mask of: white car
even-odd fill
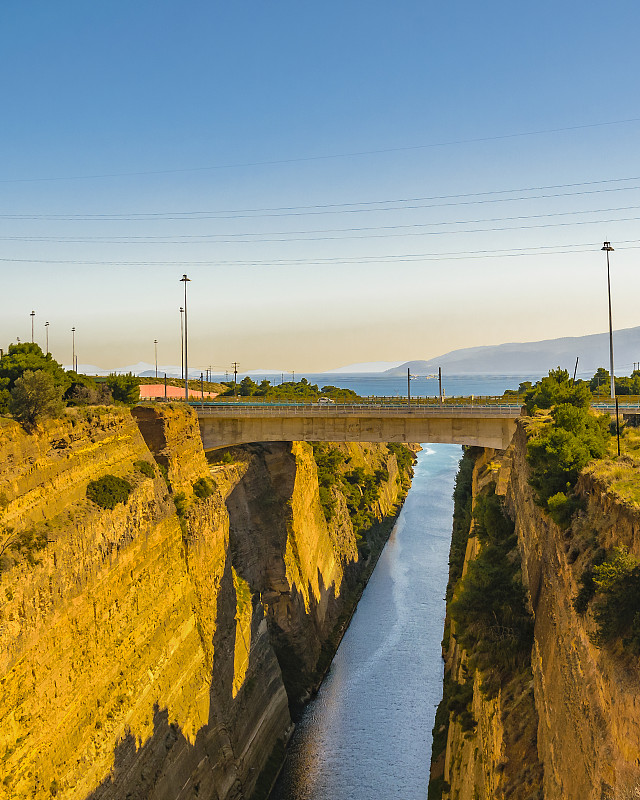
[[[335,402],[334,400],[328,397],[322,396],[317,401],[319,405],[323,405],[334,404]]]

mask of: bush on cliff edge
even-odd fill
[[[552,371],[527,393],[527,408],[530,414],[538,409],[550,409],[552,419],[541,427],[539,431],[530,438],[527,445],[527,460],[530,472],[529,482],[535,491],[538,503],[547,511],[557,524],[565,527],[569,524],[573,514],[581,505],[574,492],[580,472],[591,459],[604,457],[610,436],[607,416],[595,416],[589,412],[590,393],[585,385],[573,385],[569,380],[567,372],[559,369]]]

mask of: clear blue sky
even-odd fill
[[[2,278],[0,345],[30,337],[30,310],[35,309],[38,340],[48,319],[52,353],[69,364],[72,326],[76,326],[79,361],[108,368],[153,359],[153,339],[158,338],[160,364],[179,364],[179,313],[182,272],[190,278],[191,364],[314,370],[360,361],[427,358],[458,347],[594,333],[607,327],[602,239],[613,240],[614,326],[638,325],[640,199],[639,6],[631,2],[453,3],[350,1],[317,4],[294,2],[58,2],[5,3],[0,11],[0,75],[3,110],[0,128],[0,251]]]

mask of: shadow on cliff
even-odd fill
[[[298,465],[290,442],[258,443],[244,447],[252,456],[243,480],[234,487],[226,501],[230,522],[230,544],[234,568],[249,585],[253,594],[259,596],[264,606],[270,641],[278,660],[288,697],[291,716],[295,719],[317,686],[319,661],[323,647],[336,622],[340,609],[335,582],[327,587],[317,564],[317,590],[313,588],[311,580],[307,581],[306,596],[288,575],[286,557],[296,563],[303,575],[303,563],[312,555],[316,561],[321,553],[321,542],[316,542],[310,553],[298,551],[299,541],[291,535],[292,517],[291,499],[294,494]],[[333,547],[328,540],[325,546]],[[315,565],[306,563],[307,568]]]
[[[169,709],[155,705],[153,711],[153,733],[143,744],[136,739],[135,732],[128,731],[114,748],[114,763],[110,774],[85,800],[220,800],[258,800],[264,798],[283,760],[285,743],[291,724],[279,669],[272,651],[266,647],[251,647],[245,681],[234,699],[233,695],[236,597],[233,580],[231,558],[227,557],[219,594],[215,634],[213,640],[214,653],[209,691],[209,711],[207,723],[198,731],[193,742],[188,740],[178,724],[169,720]],[[257,635],[262,617],[262,607],[254,606],[252,638]],[[279,692],[282,702],[273,706]],[[268,709],[267,721],[263,719]]]
[[[85,800],[219,800],[258,800],[265,797],[283,760],[285,742],[291,726],[291,716],[297,715],[322,678],[318,665],[328,666],[330,659],[328,640],[344,604],[342,596],[337,598],[335,583],[326,587],[319,567],[317,571],[318,599],[309,580],[305,596],[294,583],[291,587],[286,576],[285,555],[288,543],[295,548],[295,540],[288,541],[292,514],[290,502],[296,477],[296,462],[289,443],[247,446],[252,458],[246,473],[226,500],[230,521],[229,547],[218,597],[209,692],[208,722],[200,729],[191,743],[176,722],[171,722],[169,708],[156,705],[153,710],[153,733],[142,744],[130,730],[115,746],[113,771]],[[234,698],[233,693],[236,623],[236,600],[232,568],[250,585],[253,609],[248,667],[243,684]],[[346,569],[343,593],[356,571],[356,564]],[[302,554],[294,551],[293,557],[299,561]]]

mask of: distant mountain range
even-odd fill
[[[319,373],[325,375],[382,375],[392,377],[406,377],[407,368],[415,375],[437,374],[439,366],[449,374],[488,375],[508,375],[538,377],[547,373],[550,369],[560,366],[572,373],[579,356],[578,376],[591,377],[599,366],[609,367],[609,339],[608,332],[577,337],[567,337],[534,342],[510,343],[458,349],[428,360],[361,362]],[[613,336],[616,374],[630,374],[635,362],[640,362],[640,326],[615,331]],[[79,365],[79,370],[85,374],[104,375],[111,373],[131,373],[145,377],[155,376],[155,365],[143,362],[132,365],[108,370],[87,364]],[[239,381],[246,373],[255,376],[280,377],[281,371],[256,369],[238,374]],[[179,377],[181,371],[179,367],[158,365],[158,376]],[[199,378],[200,369],[189,369],[190,378]],[[313,374],[308,371],[296,371],[296,375]],[[285,378],[291,379],[291,373],[284,371]]]
[[[559,366],[573,373],[577,356],[579,357],[578,374],[583,377],[590,376],[601,366],[609,368],[609,332],[578,337],[568,337],[535,342],[513,343],[458,349],[429,360],[408,361],[399,366],[386,370],[382,374],[392,377],[404,377],[408,368],[412,374],[421,375],[437,373],[439,366],[449,374],[526,375],[537,377],[548,373],[549,369]],[[613,335],[614,347],[614,364],[616,373],[622,375],[631,373],[634,362],[640,361],[640,326],[614,331]]]

